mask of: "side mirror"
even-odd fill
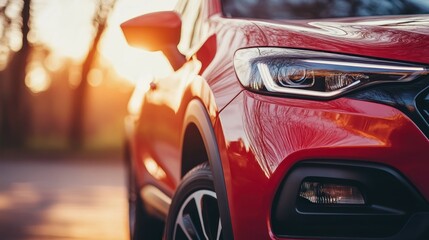
[[[129,45],[134,47],[143,48],[150,51],[162,51],[166,56],[174,69],[175,70],[179,69],[186,61],[185,56],[179,52],[177,45],[179,44],[181,33],[181,27],[182,23],[179,15],[173,11],[166,11],[162,12],[157,12],[143,15],[129,20],[121,24],[121,27],[125,37]]]

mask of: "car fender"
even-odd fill
[[[232,228],[226,188],[223,169],[218,147],[212,123],[205,107],[202,102],[196,99],[192,99],[189,103],[186,109],[182,134],[182,142],[188,125],[194,124],[197,128],[202,137],[214,178],[214,186],[219,202],[219,208],[222,224],[222,229],[225,239],[233,239],[233,233]]]

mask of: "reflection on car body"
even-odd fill
[[[127,158],[129,165],[130,227],[132,239],[150,238],[183,239],[289,239],[303,238],[316,239],[360,238],[383,239],[429,239],[429,187],[428,183],[429,111],[429,2],[421,0],[368,1],[314,0],[305,1],[285,0],[256,1],[222,0],[180,0],[175,11],[157,12],[134,18],[121,25],[130,45],[163,52],[175,71],[167,77],[154,79],[141,98],[141,105],[127,117]]]

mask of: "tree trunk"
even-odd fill
[[[83,145],[84,131],[85,109],[85,105],[87,96],[88,86],[88,76],[97,53],[97,47],[100,40],[105,27],[104,24],[100,24],[97,30],[96,35],[94,39],[86,58],[85,59],[82,66],[81,76],[81,80],[79,84],[74,91],[72,106],[71,123],[70,134],[71,146],[74,148],[79,148]]]
[[[85,109],[87,96],[88,86],[88,75],[92,67],[93,63],[96,58],[97,54],[97,49],[102,35],[106,27],[108,17],[116,2],[116,0],[112,0],[109,6],[104,6],[100,5],[99,10],[96,14],[94,21],[98,22],[97,31],[89,51],[84,61],[82,66],[81,79],[80,83],[74,91],[72,103],[71,123],[69,136],[71,147],[75,149],[83,147],[84,137]],[[107,11],[104,16],[103,15],[103,11]],[[99,4],[104,4],[101,0]]]
[[[0,142],[1,146],[6,147],[23,147],[28,134],[30,120],[28,118],[29,115],[28,94],[25,84],[25,71],[30,48],[27,38],[29,31],[30,9],[31,0],[24,0],[22,11],[22,48],[12,56],[12,58],[8,65],[8,67],[3,74],[5,83],[9,92],[2,97],[1,111]]]

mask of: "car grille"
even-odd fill
[[[422,112],[425,119],[428,124],[429,122],[429,93],[424,99],[422,105],[421,103],[422,107]]]
[[[429,127],[429,88],[426,88],[416,99],[416,106],[419,112],[423,118],[426,124],[426,128]]]

